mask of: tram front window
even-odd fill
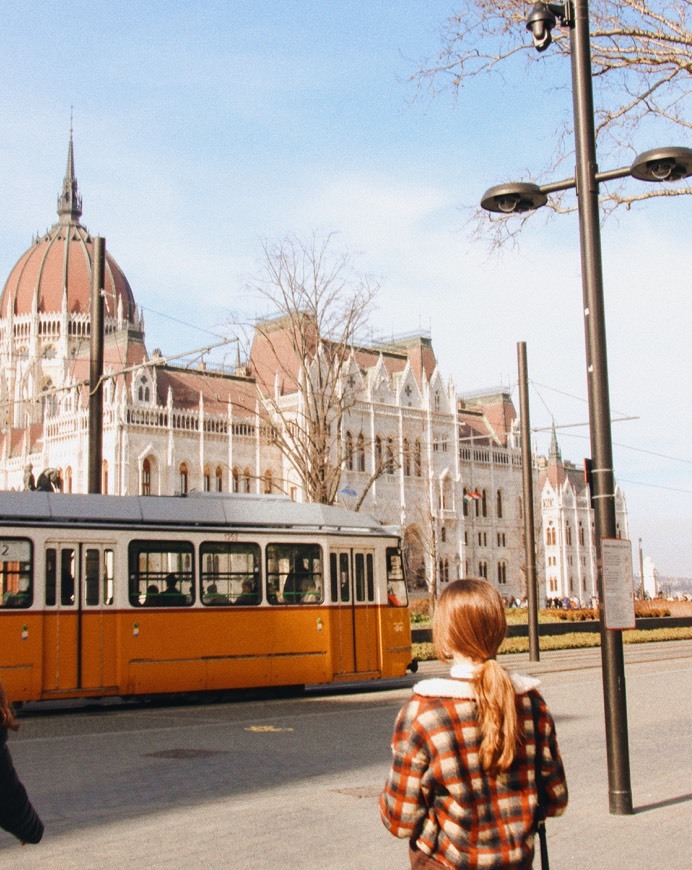
[[[132,541],[129,546],[129,599],[132,606],[163,607],[190,606],[194,601],[193,547],[189,542],[167,541]]]
[[[398,548],[387,548],[386,552],[388,604],[391,606],[399,606],[403,607],[407,605],[407,592],[401,552]]]
[[[267,599],[270,604],[296,604],[300,605],[322,602],[324,597],[323,588],[322,550],[318,545],[306,544],[269,544],[266,551],[267,567]]]
[[[33,601],[32,558],[31,544],[28,540],[8,538],[0,538],[0,607],[7,608],[29,608]]]

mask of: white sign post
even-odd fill
[[[606,629],[618,630],[635,628],[634,594],[631,541],[619,539],[602,539],[601,544],[605,623]]]

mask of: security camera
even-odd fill
[[[545,51],[551,43],[552,39],[551,32],[557,21],[556,17],[549,5],[543,2],[538,2],[534,6],[526,21],[526,28],[531,31],[535,48],[540,52]]]

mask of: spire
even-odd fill
[[[78,224],[82,213],[82,200],[78,190],[78,186],[74,171],[73,132],[71,122],[66,172],[63,183],[62,192],[58,198],[57,210],[61,225]]]
[[[551,443],[550,448],[549,459],[556,462],[560,462],[562,461],[560,449],[557,441],[556,430],[554,421],[553,420],[552,427]]]

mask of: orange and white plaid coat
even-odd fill
[[[425,853],[445,867],[489,869],[532,867],[537,796],[535,777],[535,740],[530,693],[537,695],[540,708],[538,721],[542,750],[541,769],[547,804],[546,815],[560,815],[565,811],[568,798],[565,774],[556,739],[554,722],[537,687],[537,679],[512,673],[517,706],[523,725],[524,740],[519,745],[512,765],[506,773],[488,774],[482,770],[479,759],[480,735],[473,687],[471,681],[472,671],[460,664],[451,670],[452,679],[427,679],[414,686],[414,694],[399,713],[392,741],[393,763],[380,800],[381,817],[388,830],[397,837],[410,838],[412,847]]]

